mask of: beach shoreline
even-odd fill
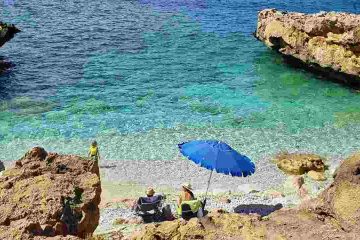
[[[185,182],[190,182],[193,186],[196,197],[203,200],[210,171],[197,165],[183,157],[179,156],[172,160],[100,160],[99,165],[102,190],[100,208],[100,221],[95,234],[101,234],[107,231],[114,231],[118,226],[114,225],[117,219],[131,219],[136,217],[129,204],[134,201],[139,197],[144,195],[147,187],[152,186],[158,194],[165,194],[167,197],[167,204],[170,204],[174,213],[176,200],[181,184]],[[272,160],[274,156],[269,156],[256,162],[256,171],[251,177],[234,177],[214,172],[209,190],[207,205],[207,210],[220,209],[224,209],[229,212],[233,212],[236,207],[242,205],[257,204],[269,206],[275,206],[279,204],[284,208],[293,207],[299,204],[302,201],[293,185],[292,177],[285,174],[280,170]],[[339,164],[341,159],[345,159],[345,156],[339,160],[335,157],[327,160],[330,169],[325,172],[328,178],[325,182],[317,182],[304,175],[306,188],[309,192],[310,197],[315,197],[333,181],[331,176],[333,172]],[[6,169],[13,165],[15,161],[5,161]]]
[[[175,158],[177,159],[164,161],[164,160],[153,161],[145,160],[138,160],[106,161],[106,164],[100,162],[100,174],[102,185],[102,190],[100,209],[100,219],[98,228],[94,234],[102,234],[108,231],[115,231],[118,226],[114,223],[119,219],[134,219],[136,216],[130,206],[137,198],[144,195],[147,187],[152,186],[158,194],[165,194],[167,197],[166,203],[170,205],[173,213],[175,212],[175,205],[180,187],[183,182],[189,182],[193,185],[195,196],[203,200],[205,193],[210,171],[202,168],[184,158]],[[297,191],[293,185],[293,176],[289,176],[283,173],[269,157],[255,164],[257,168],[255,174],[249,177],[235,177],[214,173],[211,182],[207,199],[207,210],[223,209],[229,212],[236,212],[237,206],[249,206],[254,204],[271,208],[278,206],[282,208],[290,208],[298,205],[302,200]],[[331,161],[329,170],[325,172],[328,178],[325,182],[317,182],[304,175],[306,188],[309,193],[309,197],[315,197],[333,182],[332,173],[338,164]]]

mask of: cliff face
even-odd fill
[[[269,47],[276,50],[287,57],[294,62],[304,64],[304,66],[343,82],[357,86],[360,86],[360,15],[341,13],[332,13],[334,12],[313,14],[292,13],[282,12],[275,9],[267,9],[260,12],[258,16],[258,22],[256,34],[257,38],[262,41]]]
[[[5,43],[9,41],[14,37],[16,33],[20,32],[21,31],[12,24],[7,24],[0,21],[0,47],[2,47]]]
[[[134,235],[133,239],[139,240],[152,239],[176,239],[180,240],[193,239],[226,239],[230,240],[243,239],[309,239],[313,240],[328,239],[359,239],[360,233],[360,160],[360,154],[356,154],[344,161],[336,172],[334,182],[323,192],[317,198],[306,201],[296,208],[292,209],[281,209],[276,211],[265,217],[261,217],[255,213],[250,215],[231,213],[223,213],[220,211],[213,211],[204,218],[200,219],[194,218],[187,222],[178,220],[159,224],[150,224],[144,227],[143,231]]]
[[[318,197],[318,201],[313,202],[309,205],[305,204],[305,208],[317,214],[326,213],[333,219],[336,219],[339,226],[347,232],[353,232],[360,236],[360,200],[360,152],[343,161],[340,168],[335,173],[335,181]]]
[[[55,153],[47,153],[43,148],[37,147],[31,150],[22,158],[16,162],[15,166],[4,171],[0,179],[0,239],[31,239],[35,237],[39,239],[58,235],[62,236],[68,235],[67,239],[71,239],[70,235],[82,238],[92,234],[98,225],[99,219],[99,208],[101,189],[99,174],[99,169],[97,163],[71,155],[59,155]]]

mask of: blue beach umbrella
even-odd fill
[[[240,177],[246,177],[252,175],[255,171],[255,164],[246,156],[242,155],[225,143],[220,141],[212,140],[195,140],[179,144],[178,145],[181,153],[190,160],[204,168],[211,170],[205,197],[205,202],[209,187],[213,171],[214,171],[228,175]]]

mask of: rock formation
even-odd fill
[[[8,24],[1,22],[0,23],[0,47],[2,47],[5,43],[9,41],[14,37],[16,33],[20,32],[21,31],[12,24]]]
[[[259,12],[256,37],[271,48],[276,50],[285,56],[292,63],[300,64],[305,67],[316,72],[320,73],[342,82],[358,87],[360,86],[360,15],[333,12],[313,14],[291,13],[279,11],[275,9],[267,9]]]
[[[11,40],[15,35],[17,33],[21,31],[12,24],[7,24],[0,21],[0,48],[7,42]],[[12,67],[12,65],[11,63],[6,61],[0,60],[0,73]]]
[[[280,209],[264,217],[252,214],[248,215],[232,213],[224,213],[220,211],[212,212],[202,219],[194,218],[187,222],[179,220],[157,224],[151,224],[144,227],[143,231],[133,236],[133,239],[139,240],[150,239],[175,239],[179,240],[186,239],[253,239],[309,239],[313,240],[322,239],[351,239],[356,240],[360,234],[360,162],[360,154],[356,154],[343,162],[337,171],[333,184],[329,187],[316,198],[304,202],[298,207],[294,209]]]
[[[337,221],[339,226],[346,231],[350,232],[355,231],[360,236],[360,194],[360,153],[358,153],[345,160],[337,170],[334,177],[335,177],[334,181],[319,197],[312,205],[309,209],[311,211]],[[327,212],[327,216],[323,214]]]
[[[301,175],[310,171],[323,172],[325,171],[325,168],[324,159],[320,156],[313,154],[292,154],[284,153],[276,156],[274,160],[278,167],[280,169],[286,173],[292,175]]]
[[[71,155],[59,155],[55,153],[47,153],[43,148],[37,147],[31,150],[22,158],[16,162],[14,167],[5,170],[0,178],[0,239],[40,239],[58,235],[62,236],[67,235],[66,238],[56,238],[59,239],[76,239],[77,237],[84,238],[93,233],[97,226],[99,221],[99,208],[101,189],[99,174],[99,168],[97,163]]]

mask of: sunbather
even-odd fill
[[[196,199],[192,191],[192,189],[190,183],[185,183],[183,184],[182,185],[182,190],[178,199],[177,214],[179,216],[186,220],[191,218],[194,217],[202,217],[203,215],[203,203],[199,200]]]
[[[195,200],[195,197],[192,191],[191,184],[189,183],[185,183],[180,187],[182,187],[181,192],[178,199],[177,203],[179,207],[183,201],[188,201]]]

